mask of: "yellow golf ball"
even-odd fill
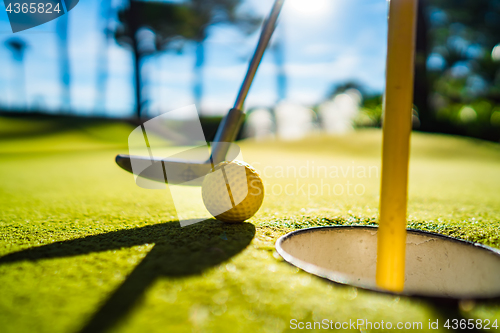
[[[264,185],[257,171],[250,165],[244,162],[236,161],[224,162],[217,164],[212,171],[206,175],[202,184],[202,195],[203,201],[208,211],[219,220],[225,222],[241,222],[253,216],[258,210],[263,202],[264,194]]]

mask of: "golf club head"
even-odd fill
[[[123,169],[135,174],[137,177],[136,182],[138,186],[150,188],[150,186],[142,179],[146,179],[162,183],[177,184],[184,184],[190,186],[201,186],[204,177],[212,168],[211,163],[205,163],[166,159],[154,158],[152,159],[148,157],[124,155],[116,155],[116,163]],[[139,173],[133,173],[136,167],[143,170]],[[167,170],[169,170],[167,178]]]
[[[132,173],[136,176],[136,184],[141,187],[151,189],[160,189],[165,187],[161,183],[165,184],[191,186],[201,186],[205,175],[211,171],[215,165],[211,157],[204,160],[203,157],[210,156],[209,151],[210,146],[201,146],[186,150],[182,152],[166,158],[150,156],[117,155],[115,159],[117,164],[123,169]],[[240,150],[239,146],[231,142],[217,142],[215,146],[227,152],[225,160],[231,161],[237,158],[240,154]],[[157,184],[151,183],[150,181],[160,182]]]

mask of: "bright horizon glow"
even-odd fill
[[[328,11],[332,1],[330,0],[288,0],[284,2],[286,6],[287,5],[295,12],[302,15],[307,16],[313,16],[320,15]]]

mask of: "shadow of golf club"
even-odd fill
[[[74,256],[117,249],[134,246],[155,243],[151,250],[126,279],[123,284],[118,287],[87,323],[81,332],[103,332],[113,327],[132,310],[134,306],[151,284],[160,276],[179,277],[200,274],[205,270],[221,263],[236,255],[249,245],[255,234],[255,227],[249,223],[227,224],[212,219],[183,228],[180,227],[178,222],[171,222],[154,225],[110,232],[67,241],[63,241],[24,250],[0,257],[0,265],[24,261],[33,261]]]

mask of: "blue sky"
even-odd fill
[[[286,0],[275,36],[283,41],[285,52],[285,65],[288,81],[287,99],[308,106],[321,102],[333,85],[348,81],[358,81],[373,91],[382,91],[384,83],[387,21],[387,0]],[[3,69],[0,73],[0,85],[3,92],[0,96],[0,104],[4,107],[16,106],[19,102],[15,77],[18,72],[10,52],[3,46],[6,39],[15,36],[24,39],[29,45],[25,57],[27,105],[32,106],[38,104],[54,112],[61,106],[56,27],[57,19],[35,28],[15,34],[11,32],[6,13],[2,7],[0,14],[0,60]],[[204,71],[204,94],[202,107],[205,112],[214,114],[227,111],[233,103],[258,37],[258,32],[247,37],[231,27],[222,25],[211,28],[206,43],[206,65]],[[105,46],[100,15],[101,2],[94,0],[82,0],[67,16],[69,24],[69,44],[71,76],[71,104],[73,112],[86,115],[93,114],[95,105],[98,50]],[[194,45],[187,45],[183,53],[179,55],[172,52],[165,53],[146,59],[144,66],[146,85],[144,89],[150,100],[149,113],[153,115],[193,103],[191,87],[194,58]],[[109,48],[109,77],[107,85],[106,114],[110,116],[128,116],[132,114],[134,105],[132,77],[132,59],[130,52],[114,43]],[[264,58],[247,100],[246,107],[269,106],[276,102],[276,70],[272,55],[269,51]],[[265,17],[272,5],[272,0],[245,0],[242,7]],[[120,0],[115,0],[115,5],[119,5]]]

